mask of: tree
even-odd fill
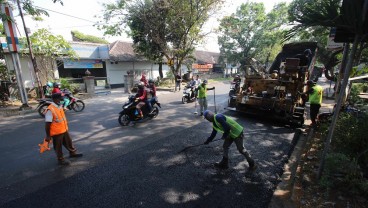
[[[220,46],[220,52],[222,56],[226,58],[229,63],[235,64],[240,62],[243,66],[250,64],[245,62],[251,58],[255,58],[260,60],[267,63],[271,55],[276,56],[275,46],[279,50],[281,41],[281,35],[283,31],[282,26],[286,25],[287,21],[287,14],[286,16],[287,6],[285,3],[277,4],[270,13],[266,14],[263,3],[248,2],[241,5],[237,10],[237,11],[229,16],[223,18],[220,22],[218,42]]]
[[[37,55],[37,64],[39,68],[40,72],[40,77],[43,84],[49,80],[55,79],[54,74],[54,70],[57,69],[57,64],[56,60],[64,58],[77,58],[77,55],[68,42],[60,35],[54,35],[45,29],[39,29],[30,36],[30,39],[32,43],[32,49],[34,54]],[[28,44],[23,40],[24,44]],[[27,54],[26,49],[25,54]]]
[[[127,25],[130,29],[128,33],[133,39],[133,46],[136,52],[144,56],[148,59],[154,61],[162,61],[164,56],[167,60],[175,60],[175,64],[171,67],[172,73],[177,73],[186,59],[191,56],[197,43],[202,40],[205,34],[201,30],[202,26],[222,2],[222,0],[193,0],[189,1],[173,0],[162,0],[154,1],[150,0],[128,1],[120,0],[111,4],[105,4],[103,19],[104,24],[98,27],[106,32],[105,34],[120,35],[124,30],[124,25]],[[112,20],[117,23],[109,24]]]

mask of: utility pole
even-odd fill
[[[17,3],[19,11],[23,24],[26,37],[29,48],[29,52],[32,62],[35,73],[38,89],[40,94],[43,99],[44,97],[44,95],[42,85],[39,76],[39,72],[35,57],[34,56],[32,49],[31,41],[30,41],[27,30],[21,6],[20,7],[20,2],[21,1],[17,0]]]
[[[17,83],[22,104],[21,109],[24,109],[29,108],[27,95],[26,91],[24,87],[24,83],[22,77],[21,65],[20,62],[18,52],[18,39],[13,19],[12,9],[7,2],[5,2],[1,4],[1,12],[7,16],[7,18],[3,18],[4,27],[7,38],[7,41],[9,53],[11,53],[14,70],[16,74],[17,79]]]

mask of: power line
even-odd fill
[[[78,19],[90,22],[96,24],[97,24],[96,22],[82,18],[67,14],[59,12],[52,10],[37,6],[34,7],[36,7],[40,9],[41,9],[52,12],[67,16]]]

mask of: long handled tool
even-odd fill
[[[202,143],[201,144],[193,145],[186,147],[177,153],[181,153],[184,152],[189,149],[192,148],[204,145],[206,144]],[[222,139],[220,138],[214,140],[211,142],[214,142]]]
[[[197,96],[195,99],[195,110],[194,114],[197,115],[198,114],[197,109]]]
[[[215,88],[214,90],[214,99],[215,111],[216,115],[217,113],[216,101],[215,96]]]

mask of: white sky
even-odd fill
[[[34,0],[35,5],[48,10],[50,17],[44,17],[44,21],[40,22],[36,22],[29,18],[26,18],[26,25],[33,32],[41,28],[46,28],[56,35],[62,35],[67,40],[71,40],[71,30],[77,30],[85,34],[103,37],[103,32],[98,30],[92,25],[99,20],[93,16],[102,14],[102,3],[111,3],[116,1],[114,0],[63,0],[65,6],[62,6],[58,3],[53,4],[51,0]],[[245,0],[227,0],[224,6],[220,11],[217,19],[224,15],[228,15],[235,12],[237,7],[246,2]],[[217,39],[215,34],[211,34],[207,39],[206,43],[201,49],[212,51],[219,51],[217,43]],[[293,0],[248,0],[252,2],[263,2],[267,12],[270,11],[275,3],[284,2],[290,2]],[[217,20],[212,20],[206,25],[205,30],[211,31],[218,26]],[[130,41],[125,37],[116,37],[106,36],[105,39],[111,42],[118,40]],[[22,22],[21,22],[20,18],[17,18],[18,27],[23,37],[24,34]],[[18,11],[13,11],[14,15],[18,15]]]

